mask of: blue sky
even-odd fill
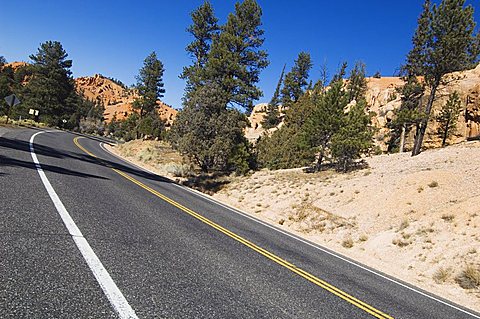
[[[36,51],[40,43],[50,39],[60,41],[73,61],[73,73],[75,77],[92,75],[98,73],[118,79],[129,85],[133,83],[144,58],[152,51],[156,51],[166,68],[164,79],[166,90],[164,101],[176,108],[180,108],[185,83],[177,77],[190,60],[184,49],[191,39],[185,30],[191,22],[190,13],[201,4],[204,0],[150,1],[94,1],[90,0],[80,1],[25,0],[21,1],[3,1],[0,13],[0,55],[4,55],[8,61],[29,61],[28,56]],[[331,76],[343,60],[353,65],[358,59],[366,63],[368,75],[379,71],[385,76],[392,75],[402,62],[411,45],[411,38],[416,26],[416,20],[421,10],[423,0],[394,1],[376,0],[346,0],[342,1],[324,0],[279,0],[273,1],[257,0],[263,9],[263,25],[266,40],[263,47],[269,52],[270,65],[262,73],[259,85],[265,94],[260,102],[269,100],[273,92],[283,65],[287,62],[287,71],[300,51],[307,51],[311,53],[314,64],[311,74],[312,80],[318,78],[320,65],[326,62]],[[234,9],[235,0],[211,0],[221,24]],[[476,22],[480,21],[480,13],[475,12]]]

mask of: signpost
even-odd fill
[[[8,124],[9,116],[11,107],[18,105],[21,102],[15,94],[13,94],[4,98],[8,106],[8,108],[6,114],[7,118],[6,120],[6,124]]]
[[[29,109],[29,114],[34,116],[34,120],[37,122],[38,122],[39,110],[33,109]]]

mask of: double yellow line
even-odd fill
[[[205,217],[186,207],[164,195],[155,190],[127,174],[117,169],[112,168],[113,171],[135,184],[175,207],[206,224],[264,256],[270,260],[288,269],[298,275],[342,299],[372,315],[375,318],[387,319],[392,319],[394,318],[362,301],[352,296],[338,288],[320,279],[289,262],[225,228]],[[79,137],[74,138],[74,142],[82,151],[95,158],[97,157],[80,145],[78,141]]]

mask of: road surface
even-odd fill
[[[43,131],[31,129],[3,129],[0,133],[0,318],[449,318],[480,318],[479,314],[412,287],[379,273],[213,201],[197,193],[127,163],[105,151],[100,140],[60,131]]]

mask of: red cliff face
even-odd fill
[[[123,119],[133,112],[132,107],[133,101],[138,97],[138,93],[134,89],[130,89],[110,79],[98,74],[91,77],[82,77],[75,79],[76,87],[79,92],[82,92],[85,97],[91,100],[96,100],[100,101],[104,104],[105,108],[104,116],[107,122],[110,122],[114,116],[119,120]],[[157,101],[158,106],[158,112],[161,118],[165,120],[168,127],[172,124],[176,116],[177,111],[161,101]]]

